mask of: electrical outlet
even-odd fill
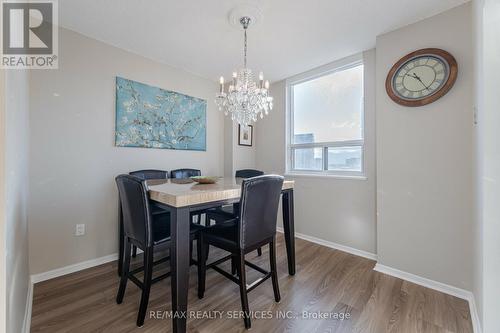
[[[75,230],[75,236],[81,236],[85,235],[85,224],[77,224]]]

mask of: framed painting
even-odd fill
[[[253,127],[254,126],[250,125],[245,126],[239,125],[239,137],[238,144],[242,146],[252,146],[253,142]]]
[[[116,109],[115,132],[115,145],[119,147],[134,147],[168,149],[206,151],[206,108],[207,104],[205,100],[152,86],[116,76]]]

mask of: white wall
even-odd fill
[[[384,265],[468,290],[472,290],[474,184],[473,179],[473,72],[472,14],[471,4],[469,3],[441,14],[378,37],[377,41],[376,92],[377,122],[377,207],[378,213],[377,242],[378,262]],[[387,73],[396,61],[411,51],[427,47],[438,47],[446,50],[456,57],[459,68],[458,79],[449,93],[436,102],[426,106],[415,108],[399,106],[388,97],[384,85]]]
[[[203,174],[220,175],[224,173],[224,139],[223,114],[217,110],[213,102],[217,87],[216,83],[127,52],[67,30],[60,29],[60,61],[58,70],[34,71],[30,80],[31,96],[30,122],[31,127],[29,231],[31,274],[38,273],[117,252],[117,191],[114,177],[121,173],[144,168],[156,168],[169,170],[184,167],[201,169]],[[134,148],[120,148],[114,146],[115,111],[115,76],[123,77],[207,100],[207,152]],[[73,236],[77,223],[86,223],[86,235],[82,237]]]
[[[233,146],[233,163],[234,171],[242,169],[255,169],[256,153],[256,143],[255,141],[256,129],[258,125],[258,122],[253,124],[253,144],[251,147],[247,146],[242,146],[238,144],[239,135],[238,128],[238,124],[233,124],[233,139],[234,137]]]
[[[29,78],[28,71],[20,70],[7,70],[5,78],[6,112],[5,116],[6,132],[5,169],[6,183],[5,181],[6,205],[6,263],[7,277],[6,281],[7,301],[7,332],[21,332],[26,308],[27,293],[30,283],[28,256],[28,227],[27,214],[28,180],[29,106]]]
[[[253,123],[253,144],[251,147],[247,146],[240,146],[238,143],[239,135],[237,123],[232,121],[230,115],[224,117],[224,168],[225,176],[233,177],[237,170],[244,169],[255,169],[256,165],[256,142],[255,144],[256,128],[257,124]]]
[[[6,104],[5,99],[5,70],[0,69],[0,333],[6,332],[6,310],[7,306],[6,287],[6,247],[5,228],[6,224],[5,201],[5,181],[6,177],[5,172],[5,108]]]
[[[483,34],[479,52],[481,67],[480,67],[478,92],[479,126],[480,187],[481,193],[480,211],[481,225],[483,229],[482,248],[483,266],[482,271],[479,275],[482,279],[482,284],[478,283],[479,287],[477,291],[482,293],[483,332],[487,333],[500,331],[500,318],[499,314],[500,304],[500,173],[500,114],[499,110],[500,100],[499,88],[500,84],[500,40],[498,35],[500,24],[500,3],[495,0],[485,0],[480,2],[481,9],[479,24]],[[480,304],[482,297],[478,297]]]
[[[481,327],[483,322],[483,249],[482,204],[482,167],[481,130],[483,102],[482,94],[483,92],[483,45],[483,12],[484,0],[478,0],[473,2],[473,17],[474,41],[474,48],[475,52],[474,57],[474,101],[476,113],[476,126],[474,126],[474,144],[475,148],[474,165],[475,180],[474,222],[473,263],[473,282],[472,291],[474,296],[477,313]]]
[[[329,177],[286,176],[295,180],[295,220],[296,232],[357,249],[373,254],[376,250],[375,186],[375,97],[374,93],[375,73],[375,50],[364,52],[365,71],[365,162],[366,180],[341,179]],[[258,122],[255,139],[257,144],[256,161],[257,168],[269,173],[285,174],[285,81],[280,81],[271,85],[271,94],[274,98],[274,108],[264,120]]]

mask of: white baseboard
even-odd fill
[[[361,250],[329,241],[324,240],[319,238],[295,232],[295,237],[315,243],[321,245],[338,250],[362,257],[372,260],[377,260],[377,256],[376,254]],[[277,227],[277,232],[283,233],[283,227]]]
[[[474,295],[471,292],[471,298],[467,301],[469,301],[469,306],[471,317],[472,324],[474,333],[481,333],[482,331],[481,324],[476,304]]]
[[[422,286],[442,292],[462,299],[469,300],[471,292],[469,291],[452,286],[423,277],[387,266],[377,263],[374,268],[374,270],[379,272],[399,278]]]
[[[31,275],[31,280],[33,284],[44,281],[79,271],[89,268],[107,263],[118,259],[117,253],[85,261],[71,265],[52,270],[45,272]]]
[[[25,313],[22,330],[23,333],[30,333],[31,321],[32,314],[33,294],[33,287],[34,285],[30,278],[30,280],[27,295]]]
[[[474,296],[472,292],[436,281],[410,273],[377,263],[374,268],[375,271],[396,277],[422,286],[447,294],[463,299],[468,301],[473,329],[474,333],[480,333],[481,331],[480,323]]]

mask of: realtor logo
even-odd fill
[[[57,68],[58,64],[57,49],[58,51],[58,36],[57,21],[58,17],[56,0],[37,1],[3,0],[1,4],[2,11],[1,15],[2,19],[1,46],[1,68],[27,69],[32,68],[52,69]]]

